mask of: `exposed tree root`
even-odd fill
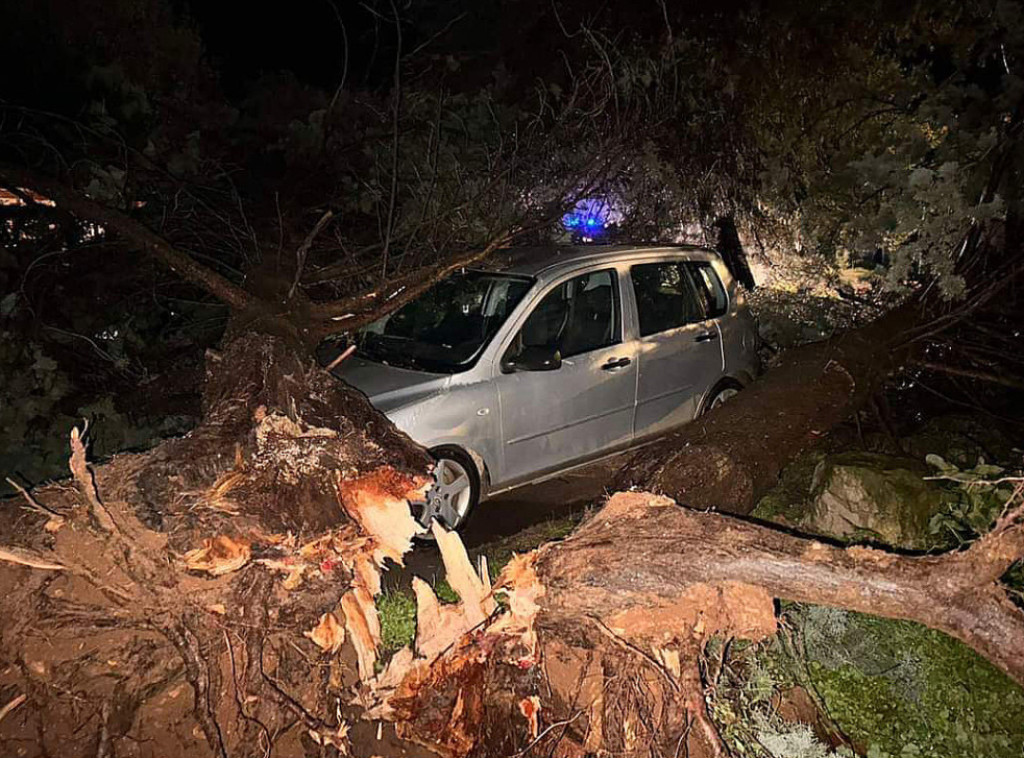
[[[407,503],[428,483],[429,456],[375,414],[362,394],[338,388],[332,379],[300,359],[281,340],[249,337],[234,340],[223,353],[210,356],[204,424],[186,438],[170,441],[143,455],[123,455],[93,470],[77,429],[70,440],[71,483],[41,488],[30,496],[40,507],[2,513],[10,545],[0,553],[0,637],[8,681],[26,693],[28,705],[0,724],[0,746],[29,729],[48,734],[24,755],[116,755],[123,745],[145,745],[159,729],[153,755],[267,756],[279,739],[343,745],[346,726],[339,720],[336,694],[357,678],[337,659],[338,644],[317,634],[318,621],[328,614],[360,650],[359,669],[364,678],[372,677],[379,631],[374,602],[386,560],[401,561],[416,528]],[[306,737],[294,737],[297,721]]]

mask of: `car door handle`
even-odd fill
[[[600,367],[604,370],[612,370],[626,366],[631,363],[631,359],[627,357],[621,358],[612,358]]]
[[[706,332],[695,337],[695,342],[706,342],[711,341],[717,339],[718,335],[716,331],[709,331],[711,332]]]

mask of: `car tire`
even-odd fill
[[[436,462],[434,473],[436,478],[435,485],[428,491],[424,502],[414,504],[414,516],[423,528],[420,538],[432,539],[430,524],[436,518],[447,530],[460,531],[465,525],[467,520],[480,499],[480,476],[475,463],[466,452],[456,446],[440,446],[430,451]]]
[[[736,380],[729,378],[724,378],[718,382],[706,396],[699,417],[705,415],[713,409],[725,402],[742,390],[744,386]]]

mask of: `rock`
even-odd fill
[[[800,455],[782,470],[778,484],[763,496],[751,515],[755,518],[793,528],[804,522],[810,513],[812,505],[809,496],[811,484],[815,470],[824,457],[824,453],[817,451],[809,451]]]
[[[854,538],[865,534],[885,544],[907,548],[923,548],[927,546],[928,526],[931,516],[944,507],[946,495],[942,489],[923,479],[930,473],[924,465],[912,460],[873,453],[853,452],[824,457],[816,467],[811,484],[812,505],[801,526],[809,530],[838,538]]]

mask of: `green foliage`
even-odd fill
[[[966,755],[1014,758],[1024,749],[1024,725],[1018,717],[1024,707],[1024,690],[962,644],[940,633],[909,622],[887,620],[830,608],[786,603],[783,608],[787,626],[769,643],[738,649],[730,657],[710,705],[711,714],[733,754],[761,758],[819,757],[831,754],[806,726],[784,722],[777,714],[779,694],[799,684],[823,703],[826,713],[837,728],[874,758],[949,758]],[[850,757],[853,753],[842,748],[833,754]]]
[[[783,691],[793,687],[797,680],[788,669],[789,662],[777,650],[778,640],[764,644],[741,647],[734,642],[731,658],[726,658],[721,678],[709,703],[709,712],[724,741],[734,755],[756,758],[823,758],[833,754],[806,725],[786,721],[778,714],[778,698]],[[709,655],[719,655],[722,640],[713,640],[709,647]],[[849,751],[841,750],[838,755],[851,758]]]
[[[987,463],[981,457],[973,468],[962,469],[935,454],[929,454],[925,461],[938,471],[938,476],[953,485],[947,489],[951,495],[945,508],[932,516],[929,523],[929,532],[934,537],[936,546],[956,546],[977,538],[988,530],[1015,493],[1011,483],[991,484],[1006,471],[1002,467]]]
[[[148,447],[165,437],[180,435],[192,428],[196,420],[192,415],[172,414],[148,415],[143,408],[135,415],[118,410],[111,395],[86,391],[51,357],[39,343],[22,341],[10,332],[0,330],[0,426],[5,431],[0,437],[0,495],[13,491],[1,480],[8,475],[24,484],[36,484],[44,480],[66,476],[69,451],[68,440],[71,428],[87,422],[89,426],[88,442],[91,456],[101,459],[121,451]]]
[[[61,401],[71,392],[72,384],[68,376],[59,370],[57,362],[45,354],[38,344],[25,344],[9,333],[0,331],[0,426],[3,430],[0,440],[0,478],[11,476],[33,483],[66,469],[70,428],[78,419],[65,415],[60,409]],[[4,482],[0,487],[0,493],[11,492]],[[57,426],[64,426],[58,436]]]
[[[576,528],[587,515],[583,510],[563,517],[549,519],[530,526],[510,536],[482,545],[478,551],[487,557],[488,571],[493,581],[514,555],[528,552],[545,543],[565,538]]]
[[[878,618],[825,607],[783,604],[787,623],[794,628],[798,645],[788,645],[785,630],[772,644],[760,649],[741,680],[742,695],[730,699],[733,714],[716,712],[734,741],[794,752],[817,749],[803,744],[801,734],[790,735],[768,728],[762,736],[750,732],[762,716],[757,705],[771,698],[768,693],[798,682],[817,692],[835,723],[875,758],[902,758],[912,756],[1019,756],[1024,746],[1024,724],[1017,716],[1024,711],[1024,691],[970,649],[950,637],[912,623]],[[959,466],[934,453],[926,457],[943,484],[943,506],[928,522],[929,548],[953,548],[986,532],[1012,495],[1012,482],[993,486],[990,481],[1008,476],[1004,468],[987,463],[978,453],[986,447],[1004,448],[1004,443],[989,429],[978,429],[971,418],[950,418],[931,424],[910,442],[916,448],[944,439],[958,461],[973,457],[974,466]],[[782,473],[780,485],[759,504],[756,516],[796,524],[806,516],[809,485],[818,456],[803,457]],[[1018,564],[1005,577],[1011,593],[1020,597],[1018,588],[1024,585],[1024,569]],[[744,754],[762,755],[754,748],[747,747]]]

